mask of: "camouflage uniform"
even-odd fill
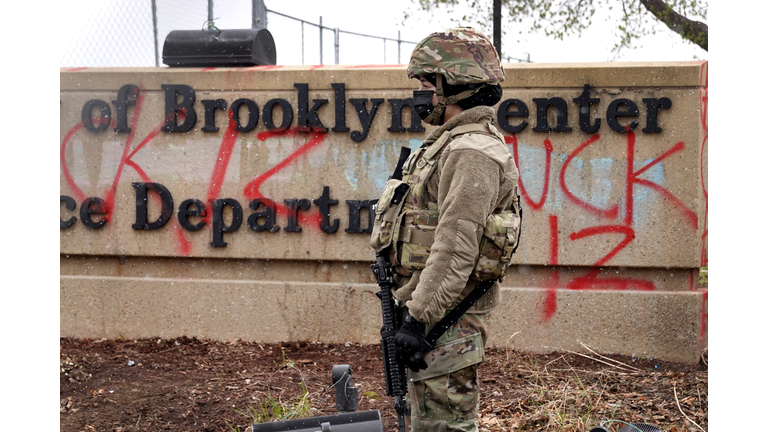
[[[483,348],[487,339],[487,329],[488,314],[465,313],[437,342],[437,346],[428,352],[426,358],[429,368],[418,372],[407,371],[408,386],[406,400],[410,408],[410,415],[406,417],[406,431],[433,432],[452,431],[477,432],[476,420],[479,403],[479,382],[477,376],[477,369],[483,358]],[[427,326],[428,333],[432,326]]]
[[[490,215],[507,209],[511,202],[519,207],[517,192],[518,171],[502,138],[494,126],[495,110],[488,106],[477,106],[463,111],[445,122],[425,139],[423,148],[405,163],[403,180],[412,187],[404,205],[404,220],[416,229],[394,229],[395,264],[409,264],[396,267],[398,288],[393,294],[415,319],[427,325],[426,332],[473,290],[479,281],[476,277],[484,227]],[[476,419],[479,403],[477,371],[487,337],[486,327],[490,312],[500,301],[499,288],[497,283],[441,337],[425,357],[427,368],[418,372],[408,371],[408,398],[411,412],[405,421],[411,431],[477,431]],[[442,92],[441,79],[452,85],[479,83],[496,84],[504,79],[498,56],[487,38],[474,30],[461,28],[433,34],[416,46],[407,71],[410,78],[437,72],[438,110],[466,96],[468,92],[446,97]],[[430,163],[434,165],[428,170],[424,167]]]

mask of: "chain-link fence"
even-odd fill
[[[62,41],[60,56],[60,67],[124,67],[161,66],[163,41],[171,30],[191,30],[202,29],[211,15],[219,28],[251,28],[251,2],[215,2],[211,0],[112,0],[92,4],[87,8],[83,8],[69,25],[69,37]]]
[[[280,37],[301,33],[301,64],[400,64],[408,59],[403,59],[403,52],[409,55],[416,42],[401,40],[399,30],[392,38],[358,33],[323,26],[322,17],[318,17],[317,22],[308,21],[275,11],[268,10],[269,29],[276,41],[277,51],[281,52],[280,41],[290,40],[290,37]],[[292,46],[285,46],[284,49],[297,49]]]
[[[240,1],[214,0],[114,0],[96,2],[78,13],[69,24],[67,35],[61,43],[60,67],[135,67],[162,66],[163,41],[172,30],[195,30],[204,28],[211,19],[219,29],[237,29],[263,27],[264,20],[275,41],[278,64],[286,65],[299,64],[401,64],[407,61],[415,42],[400,39],[400,31],[395,31],[388,37],[363,34],[323,26],[321,16],[314,22],[266,9],[263,0]],[[531,61],[504,56],[504,60]]]
[[[84,9],[75,21],[70,20],[69,37],[61,42],[60,67],[71,67],[94,66],[99,67],[150,66],[155,64],[155,55],[153,29],[153,14],[150,0],[143,1],[118,0],[110,2],[103,2]]]

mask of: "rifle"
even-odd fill
[[[394,405],[398,420],[398,428],[399,432],[405,432],[405,417],[406,406],[403,398],[406,393],[406,375],[404,367],[398,359],[394,340],[398,327],[395,322],[395,306],[391,290],[396,287],[393,276],[392,264],[389,259],[388,249],[384,249],[376,254],[377,261],[371,267],[381,290],[375,294],[380,298],[382,311],[383,325],[380,331],[381,335],[381,346],[383,357],[386,387],[388,396],[393,396],[395,400]],[[483,295],[492,287],[496,280],[487,280],[480,283],[462,302],[435,325],[433,329],[425,336],[423,352],[425,353],[432,349],[437,339],[451,326]]]
[[[398,327],[395,321],[395,308],[392,290],[397,288],[394,279],[394,273],[389,257],[390,247],[376,253],[376,262],[371,267],[380,289],[376,294],[381,302],[383,325],[380,331],[387,395],[395,397],[394,406],[397,413],[398,431],[405,432],[405,423],[406,405],[404,399],[406,392],[406,376],[404,367],[397,358],[397,351],[394,340]],[[398,162],[391,178],[401,180],[403,166],[411,152],[408,147],[402,147]],[[404,199],[408,189],[407,185],[402,185],[396,189],[392,201],[392,205],[397,205]]]
[[[397,413],[398,431],[405,432],[405,417],[406,406],[403,398],[406,393],[406,377],[403,365],[398,361],[396,348],[394,340],[397,329],[395,321],[395,306],[391,291],[395,286],[391,263],[388,257],[388,252],[387,249],[377,253],[377,261],[371,267],[381,290],[375,294],[381,299],[381,304],[383,323],[381,330],[381,345],[383,357],[387,395],[395,397],[394,406]]]

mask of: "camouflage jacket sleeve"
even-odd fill
[[[438,169],[433,176],[439,176],[437,199],[439,217],[431,252],[410,300],[406,304],[412,316],[423,323],[434,324],[441,319],[448,309],[453,308],[466,285],[475,263],[486,219],[493,210],[499,198],[499,187],[502,174],[500,167],[493,159],[484,153],[461,143],[466,139],[462,137],[448,145],[440,158]]]

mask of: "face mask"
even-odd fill
[[[431,102],[434,94],[434,90],[414,90],[413,93],[414,109],[421,119],[424,120],[431,114],[435,107]]]
[[[431,125],[441,125],[444,123],[445,115],[445,105],[440,104],[436,107],[430,103],[434,94],[434,90],[418,90],[413,91],[414,97],[414,109],[422,120]]]

